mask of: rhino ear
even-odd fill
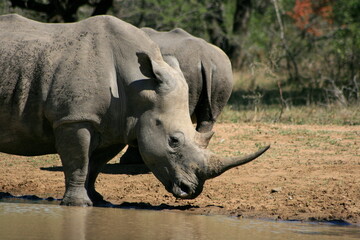
[[[147,53],[141,52],[137,53],[138,59],[138,61],[140,65],[140,71],[147,77],[151,78],[155,80],[159,83],[159,87],[162,91],[166,91],[171,89],[175,87],[176,81],[175,83],[174,78],[172,75],[173,72],[169,65],[164,62],[161,58],[155,60],[150,57]]]
[[[143,75],[149,78],[155,78],[155,76],[152,70],[152,64],[150,58],[150,57],[147,53],[143,52],[137,52],[136,54],[138,59],[139,67],[140,70]]]

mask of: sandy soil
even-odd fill
[[[216,135],[212,139],[209,148],[219,154],[230,156],[250,153],[267,144],[272,144],[271,148],[266,154],[255,161],[243,166],[233,169],[214,179],[207,181],[202,194],[194,200],[178,200],[168,193],[151,173],[147,173],[142,166],[118,166],[118,158],[111,161],[100,175],[96,185],[99,192],[103,194],[105,199],[117,205],[132,207],[191,212],[201,214],[220,214],[241,217],[250,217],[271,219],[317,221],[339,220],[360,225],[360,126],[332,126],[245,124],[218,124],[215,128]],[[64,187],[63,175],[57,155],[52,155],[29,158],[0,154],[0,193],[9,193],[13,195],[34,195],[44,198],[62,198]]]

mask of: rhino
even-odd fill
[[[186,80],[189,88],[189,110],[193,123],[196,123],[196,130],[207,135],[207,139],[202,144],[203,148],[206,148],[214,132],[212,130],[217,118],[229,100],[233,87],[233,79],[231,63],[228,57],[220,48],[192,35],[180,28],[176,28],[170,31],[166,32],[157,31],[151,28],[141,28],[154,42],[158,44],[165,61],[171,65],[179,65]],[[129,146],[127,150],[121,158],[120,163],[125,164],[136,164],[143,163],[140,156],[138,149]],[[174,57],[176,61],[174,64]]]
[[[205,181],[221,174],[230,168],[244,164],[258,157],[267,150],[268,146],[252,154],[242,157],[222,158],[198,146],[203,136],[193,128],[189,113],[188,94],[188,87],[179,66],[171,67],[164,61],[157,45],[141,30],[117,18],[109,16],[96,16],[74,23],[48,24],[27,19],[18,15],[11,14],[0,16],[0,152],[17,155],[30,156],[50,154],[59,154],[62,163],[65,179],[65,191],[61,205],[90,206],[103,203],[104,199],[95,189],[95,181],[102,167],[127,145],[138,147],[143,161],[165,188],[177,198],[186,199],[195,198],[201,193]]]

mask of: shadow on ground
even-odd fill
[[[177,206],[167,205],[169,204],[152,205],[148,203],[140,202],[124,202],[120,204],[116,205],[117,204],[113,204],[109,203],[101,205],[95,207],[117,208],[122,209],[132,209],[155,210],[184,210],[197,209],[200,207],[188,204]],[[35,195],[31,195],[15,196],[7,192],[0,192],[0,202],[17,203],[43,204],[60,204],[61,199],[56,199],[51,197],[47,198],[41,198]]]
[[[102,170],[101,169],[101,173],[108,174],[120,174],[133,175],[146,174],[151,172],[145,164],[124,164],[126,165],[118,164],[106,164]],[[61,166],[55,166],[53,167],[43,167],[39,168],[42,170],[55,172],[62,171],[63,171],[63,167]]]

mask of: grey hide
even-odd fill
[[[188,84],[189,88],[189,111],[193,121],[196,125],[196,130],[203,133],[208,133],[208,137],[206,141],[202,142],[201,144],[205,149],[213,133],[212,130],[214,123],[229,99],[233,86],[233,79],[231,63],[229,59],[222,50],[200,38],[195,37],[179,27],[168,32],[160,32],[150,28],[141,28],[154,42],[158,44],[165,61],[173,65],[171,56],[177,60]],[[137,149],[129,147],[126,152],[121,158],[120,163],[129,164],[142,162]]]
[[[163,61],[159,48],[144,32],[116,18],[108,16],[99,16],[90,18],[77,23],[57,24],[45,24],[26,19],[18,15],[0,15],[0,152],[29,156],[58,153],[61,159],[65,176],[65,191],[62,204],[67,205],[87,206],[104,203],[103,197],[95,191],[95,181],[101,168],[127,145],[138,147],[142,158],[147,166],[162,183],[168,191],[178,198],[194,198],[201,193],[205,180],[219,175],[230,168],[244,164],[256,158],[268,149],[267,147],[249,156],[222,159],[196,144],[203,136],[193,128],[189,113],[188,98],[188,86],[178,66],[173,68]]]

